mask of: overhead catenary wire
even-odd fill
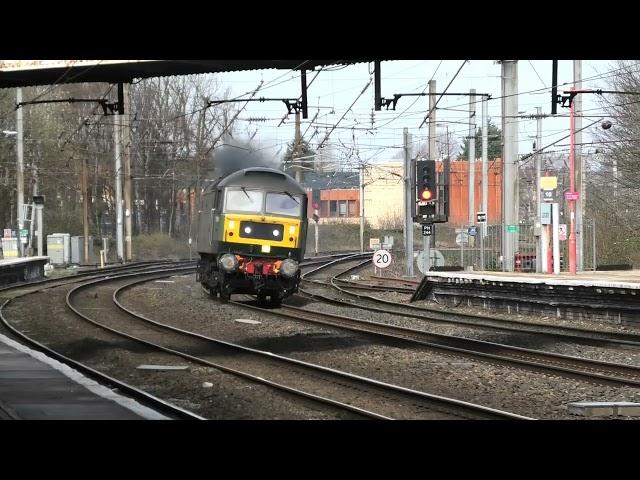
[[[330,131],[326,133],[325,137],[322,141],[318,146],[318,149],[320,149],[328,139],[330,135],[340,122],[346,115],[349,111],[366,91],[371,84],[374,78],[370,78],[368,82],[362,90],[358,96],[351,105],[344,113],[338,121],[333,126]]]
[[[354,127],[349,127],[343,126],[342,124],[338,126],[333,125],[335,126],[335,128],[342,130],[351,129]],[[397,146],[395,145],[390,145],[387,147],[391,148],[395,148]],[[311,128],[311,123],[308,128],[307,131]],[[366,129],[362,129],[363,132],[368,130]],[[347,116],[349,113],[349,111],[347,111],[346,114]],[[102,122],[106,124],[108,122]],[[360,129],[357,127],[356,127],[356,128]],[[347,67],[342,67],[345,68]],[[381,127],[380,125],[379,128]],[[375,137],[378,138],[380,137]]]
[[[451,85],[462,69],[467,62],[469,60],[464,60],[460,66],[458,70],[451,80],[447,86],[436,101],[433,107],[432,107],[424,118],[419,128],[420,128],[425,124],[427,120],[430,116],[432,112],[436,109],[438,104]]]

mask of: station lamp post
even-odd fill
[[[569,165],[570,187],[569,192],[566,193],[566,197],[569,202],[570,210],[569,258],[569,273],[576,276],[576,230],[575,207],[575,202],[579,197],[579,192],[575,192],[575,109],[573,99],[577,94],[594,93],[599,95],[606,94],[635,95],[640,95],[640,92],[626,91],[605,91],[600,89],[594,90],[572,88],[564,92],[568,95],[558,97],[556,101],[564,106],[566,101],[569,101],[570,115],[570,154]],[[612,125],[610,121],[606,120],[602,122],[601,127],[605,130],[609,129]]]
[[[575,191],[575,109],[573,99],[578,93],[603,93],[599,90],[595,91],[591,90],[581,90],[571,89],[568,91],[570,99],[570,151],[569,166],[570,188],[566,198],[569,200],[570,212],[569,256],[569,274],[576,275],[577,266],[576,255],[576,230],[575,207],[575,201],[579,199],[579,193]],[[608,130],[612,125],[611,121],[605,120],[601,124],[601,128]],[[605,92],[608,93],[615,93],[613,92]]]

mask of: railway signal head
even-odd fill
[[[429,202],[437,199],[437,187],[436,164],[435,160],[429,160],[425,161],[416,161],[416,180],[418,195],[418,202]]]

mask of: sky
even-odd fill
[[[373,74],[373,64],[363,63],[349,66],[334,66],[323,69],[314,80],[315,72],[307,72],[309,117],[301,121],[301,132],[314,149],[324,139],[327,129],[338,124],[328,139],[331,144],[357,148],[360,158],[368,163],[390,161],[402,150],[403,128],[407,127],[414,143],[425,141],[427,137],[427,124],[419,128],[428,109],[428,97],[402,97],[394,110],[375,111],[373,127],[371,117],[374,100],[374,82],[362,93]],[[501,95],[501,65],[493,60],[472,60],[466,62],[456,77],[463,60],[402,60],[382,62],[382,97],[391,98],[398,93],[416,93],[428,91],[427,83],[432,77],[436,82],[436,92],[442,92],[454,76],[447,92],[467,92],[471,89],[497,97]],[[238,116],[235,135],[255,134],[254,139],[267,155],[282,156],[295,134],[293,113],[280,125],[287,112],[283,102],[250,102]],[[223,91],[228,88],[230,98],[247,98],[263,82],[255,97],[282,98],[297,98],[300,94],[299,72],[276,70],[256,71],[223,73],[216,76]],[[544,115],[550,113],[552,60],[519,60],[518,65],[518,111],[523,115],[535,114],[538,106]],[[446,128],[456,136],[458,145],[468,133],[469,97],[445,96],[438,104],[437,119],[439,131]],[[607,81],[617,67],[615,60],[582,61],[583,89],[609,88]],[[542,119],[542,146],[547,145],[569,134],[569,120],[568,116]],[[518,148],[520,155],[532,152],[536,132],[536,119],[518,119]],[[603,111],[596,94],[583,94],[583,108],[585,115],[598,115]],[[560,60],[558,64],[558,83],[573,82],[573,60]],[[489,100],[488,111],[493,123],[501,127],[501,99]],[[583,142],[591,141],[599,124],[583,132]],[[477,126],[480,126],[481,103],[477,103]],[[600,118],[595,117],[583,119],[583,127]],[[568,109],[558,105],[558,114],[568,114]],[[596,147],[584,146],[585,152],[593,151]],[[256,118],[266,118],[262,122],[248,121]],[[562,151],[567,146],[550,147]],[[244,107],[246,102],[238,102],[237,107]],[[568,139],[559,144],[568,144]]]

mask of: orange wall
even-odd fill
[[[458,226],[463,225],[468,225],[468,215],[469,187],[468,182],[469,164],[465,161],[452,161],[450,171],[450,190],[449,195],[450,207],[449,224]],[[488,224],[501,222],[501,194],[502,172],[502,163],[499,158],[494,161],[489,161],[488,176]],[[480,211],[482,196],[481,188],[482,174],[482,160],[475,160],[475,212]]]
[[[331,189],[329,190],[321,190],[320,195],[321,200],[359,200],[359,189]]]
[[[449,195],[450,207],[449,224],[455,226],[468,225],[468,161],[452,161],[450,168],[450,184]],[[489,185],[488,194],[488,224],[501,223],[501,199],[502,163],[500,159],[488,162],[488,181]],[[321,201],[332,200],[352,200],[359,201],[359,189],[329,189],[320,191]],[[481,188],[482,174],[482,160],[476,160],[475,167],[475,212],[480,211],[482,196]],[[442,172],[442,162],[437,162],[437,172]],[[311,208],[310,215],[314,212]]]

